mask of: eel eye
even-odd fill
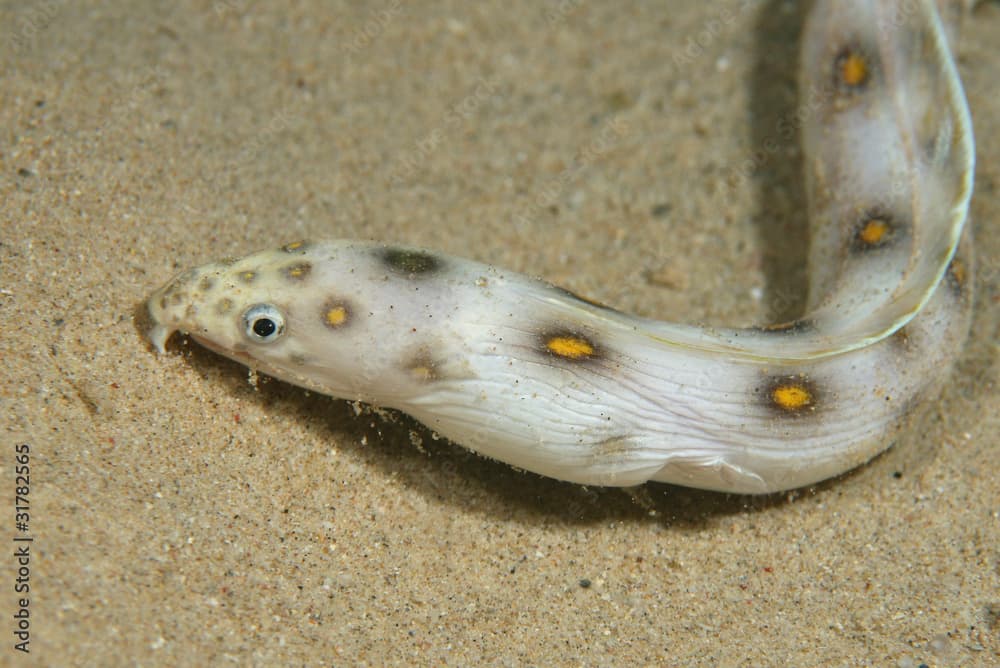
[[[249,307],[244,313],[243,318],[244,332],[247,338],[254,342],[261,343],[271,343],[281,337],[285,329],[285,319],[281,312],[275,307],[269,304],[259,304]]]

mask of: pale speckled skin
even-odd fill
[[[443,435],[478,452],[540,474],[586,484],[632,485],[651,480],[732,492],[762,493],[807,485],[855,467],[889,446],[909,408],[956,355],[968,329],[972,262],[967,240],[953,259],[964,229],[972,183],[973,153],[970,119],[942,26],[930,2],[817,2],[805,29],[801,68],[803,91],[815,91],[802,123],[813,238],[810,312],[800,321],[772,329],[713,330],[636,318],[583,300],[542,282],[474,262],[416,249],[345,240],[299,244],[187,271],[150,296],[151,339],[160,351],[173,330],[182,330],[210,348],[278,378],[328,394],[404,410]],[[252,331],[267,320],[283,325],[263,339]]]

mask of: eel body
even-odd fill
[[[972,188],[974,150],[969,112],[950,49],[952,3],[906,0],[816,0],[803,30],[799,88],[809,103],[801,120],[811,237],[809,301],[806,315],[793,322],[761,328],[707,328],[639,318],[596,304],[539,280],[476,262],[410,247],[346,240],[300,242],[187,270],[150,296],[151,340],[161,353],[171,332],[181,330],[208,347],[269,375],[331,396],[400,409],[456,443],[493,458],[543,475],[584,484],[628,486],[651,480],[727,492],[764,493],[808,485],[856,467],[891,445],[907,414],[955,358],[968,332],[973,262],[965,222]]]

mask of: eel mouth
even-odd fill
[[[277,375],[265,367],[266,365],[257,360],[248,353],[240,350],[231,350],[217,344],[211,340],[195,334],[181,328],[171,327],[155,321],[153,325],[147,332],[147,338],[159,354],[166,354],[165,346],[168,340],[175,332],[179,332],[189,337],[201,346],[215,353],[234,360],[246,366],[260,370],[271,375]]]
[[[237,350],[229,349],[216,343],[210,339],[189,332],[185,332],[190,338],[203,347],[217,354],[234,360],[246,366],[269,373],[267,370],[262,368],[265,364],[248,353],[244,350]]]

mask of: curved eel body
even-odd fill
[[[421,249],[354,241],[298,242],[238,259],[208,264],[179,275],[150,297],[151,340],[161,352],[170,333],[180,329],[210,348],[270,375],[325,394],[400,409],[452,440],[484,455],[554,478],[586,484],[628,486],[651,480],[727,492],[762,493],[804,486],[852,469],[889,447],[911,407],[959,352],[969,326],[972,263],[965,225],[972,186],[974,152],[970,117],[949,47],[949,30],[932,1],[817,0],[805,27],[800,67],[802,99],[810,101],[802,121],[811,232],[809,308],[801,320],[765,328],[723,329],[666,323],[632,316],[593,303],[541,281],[482,264]]]

